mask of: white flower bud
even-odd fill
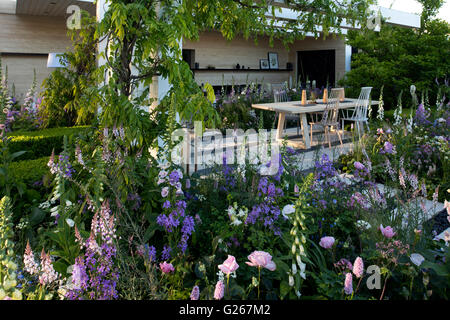
[[[290,287],[294,286],[295,282],[294,281],[294,277],[291,275],[289,275],[289,286],[292,286]]]
[[[292,263],[292,273],[294,276],[297,272],[297,268],[296,263]]]

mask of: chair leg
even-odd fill
[[[325,128],[326,137],[328,141],[329,147],[331,150],[331,142],[329,128],[327,125]]]
[[[301,135],[300,134],[299,132],[300,128],[300,120],[298,117],[297,122],[297,136]]]
[[[311,124],[310,136],[310,140],[312,144],[313,138],[313,124]]]
[[[341,137],[341,133],[339,131],[337,127],[336,130],[341,146],[343,146],[343,142]]]

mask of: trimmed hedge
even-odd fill
[[[49,169],[47,165],[50,157],[42,157],[42,158],[31,160],[26,160],[14,162],[11,163],[9,169],[10,174],[16,179],[21,181],[27,184],[31,184],[38,181],[42,181],[42,178],[49,173]]]
[[[63,142],[64,136],[69,136],[69,137],[88,130],[91,126],[80,126],[78,127],[69,127],[53,128],[36,131],[19,131],[10,133],[11,140],[9,144],[9,149],[11,153],[22,151],[27,151],[26,153],[20,156],[17,160],[27,160],[38,159],[46,156],[50,156],[53,150],[55,150],[55,155],[61,152],[63,148]]]

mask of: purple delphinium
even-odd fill
[[[145,248],[144,252],[145,258],[151,262],[157,261],[156,260],[156,250],[154,246],[150,246],[146,244],[144,247]]]
[[[414,120],[415,120],[416,124],[423,126],[430,125],[431,123],[427,118],[429,117],[429,113],[425,108],[423,104],[420,104],[417,109],[416,112]]]
[[[179,242],[178,246],[184,254],[187,249],[187,241],[189,240],[190,236],[195,230],[195,223],[193,217],[189,216],[186,216],[183,222],[183,225],[181,229],[182,235],[180,243]]]
[[[164,246],[162,252],[161,260],[164,261],[169,260],[171,257],[171,252],[172,250],[170,246]]]
[[[223,155],[222,172],[223,176],[225,180],[225,185],[221,187],[222,191],[226,192],[231,188],[235,187],[237,182],[236,183],[236,179],[234,175],[234,171],[227,163],[227,161],[226,154]]]
[[[163,204],[163,208],[165,209],[169,209],[171,206],[171,202],[168,200],[166,200]]]
[[[257,190],[257,196],[263,200],[261,202],[253,206],[252,210],[249,213],[245,222],[245,224],[254,224],[259,221],[263,222],[264,226],[267,227],[274,232],[275,235],[280,235],[280,230],[275,224],[279,217],[281,213],[281,211],[277,203],[277,199],[284,196],[282,189],[276,187],[274,183],[269,181],[268,177],[262,177],[259,182]]]
[[[323,154],[321,160],[315,162],[316,176],[317,179],[320,180],[327,178],[334,177],[337,173],[336,169],[334,168],[333,163],[329,158],[328,154]]]

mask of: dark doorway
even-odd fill
[[[301,81],[302,85],[305,85],[307,78],[309,82],[315,79],[317,88],[325,87],[328,83],[328,86],[335,86],[335,50],[316,50],[314,51],[298,51],[298,80]]]

